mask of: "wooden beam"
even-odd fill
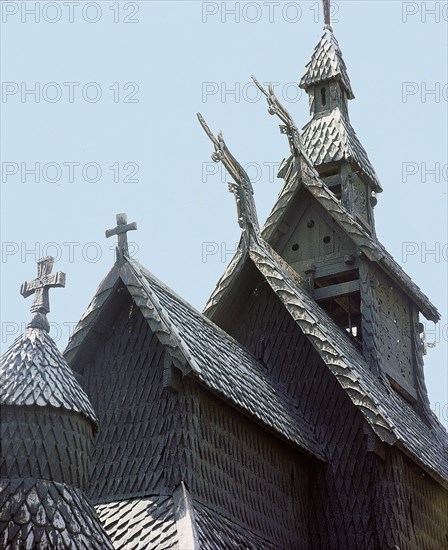
[[[351,271],[358,268],[359,264],[359,260],[353,255],[347,255],[343,256],[340,256],[336,258],[329,258],[324,262],[315,261],[316,269],[315,278],[318,279],[323,277],[332,276],[342,275],[347,272]]]
[[[360,290],[360,285],[359,280],[355,280],[325,287],[312,290],[312,295],[315,300],[320,300],[332,298],[346,295],[354,293]]]

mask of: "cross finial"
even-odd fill
[[[330,4],[331,0],[323,0],[323,4],[324,22],[324,29],[329,29],[330,31],[332,30],[331,21],[331,8]]]
[[[125,255],[129,254],[128,250],[127,231],[137,230],[137,224],[134,222],[127,224],[127,216],[124,212],[116,215],[117,226],[113,229],[108,229],[105,233],[106,238],[116,235],[118,236],[117,259]]]
[[[28,326],[34,328],[40,328],[49,331],[49,324],[46,315],[50,312],[49,299],[49,289],[56,287],[65,287],[65,283],[66,277],[65,273],[60,272],[51,274],[54,262],[54,257],[45,257],[38,261],[38,277],[32,281],[28,281],[23,283],[20,290],[21,295],[26,298],[35,293],[35,297],[30,311],[33,313],[33,318]]]

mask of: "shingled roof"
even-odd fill
[[[131,547],[135,550],[144,550],[151,548],[177,550],[195,550],[199,548],[203,550],[226,550],[230,548],[243,548],[249,550],[257,550],[261,548],[268,550],[276,550],[277,547],[261,537],[226,518],[219,513],[191,498],[185,486],[181,484],[182,492],[177,488],[173,495],[152,496],[101,504],[96,507],[97,512],[114,545],[115,550],[125,550]],[[179,502],[182,498],[186,503]]]
[[[0,359],[0,378],[3,382],[0,386],[0,405],[29,406],[35,405],[39,407],[49,406],[83,414],[96,426],[97,418],[88,398],[76,379],[74,373],[62,356],[53,340],[45,329],[29,328],[20,336]]]
[[[259,239],[252,239],[248,248],[243,240],[235,257],[219,282],[206,307],[204,313],[212,319],[219,308],[226,308],[226,296],[236,282],[246,262],[252,262],[276,294],[302,331],[309,339],[311,343],[352,401],[359,409],[379,439],[388,444],[398,446],[442,484],[448,488],[448,435],[433,413],[424,419],[404,400],[394,391],[386,376],[376,376],[371,372],[367,363],[349,337],[311,297],[301,285],[293,271],[268,244]]]
[[[115,550],[125,549],[131,547],[136,550],[144,550],[150,548],[156,548],[160,550],[178,548],[178,537],[172,496],[162,495],[118,501],[97,505],[96,510],[103,525],[114,544]]]
[[[300,158],[300,170],[293,172],[292,156],[283,167],[283,172],[287,174],[285,183],[273,208],[267,219],[262,232],[263,237],[270,245],[275,245],[278,235],[278,229],[284,220],[289,208],[293,203],[294,198],[302,188],[306,189],[328,213],[347,235],[354,242],[370,261],[377,263],[386,273],[393,276],[405,293],[412,298],[427,319],[436,322],[441,319],[437,309],[376,238],[370,235],[354,218],[324,183],[320,179],[318,173],[311,166],[307,156]]]
[[[340,81],[346,91],[348,99],[354,99],[354,95],[352,90],[345,63],[338,43],[332,31],[327,28],[314,50],[310,61],[306,66],[305,72],[300,82],[299,86],[306,90],[312,86],[332,79],[336,79]]]
[[[86,500],[81,490],[66,484],[28,478],[24,479],[2,479],[0,490],[0,548],[8,549],[31,548],[47,549],[48,548],[74,550],[113,550],[113,546],[104,531],[93,508]]]
[[[177,295],[136,261],[131,260],[125,256],[122,262],[116,264],[100,285],[89,307],[78,324],[66,348],[65,357],[70,362],[74,361],[84,342],[93,328],[103,305],[115,291],[120,281],[125,285],[153,331],[170,354],[174,363],[186,374],[193,377],[211,391],[220,396],[261,424],[273,431],[305,452],[320,459],[324,458],[321,450],[314,437],[312,429],[299,415],[291,401],[282,390],[271,381],[260,362],[247,350],[212,322]]]
[[[314,166],[318,166],[344,160],[354,164],[356,169],[361,171],[367,178],[375,192],[382,192],[382,188],[374,169],[364,148],[357,137],[355,132],[348,119],[338,107],[331,111],[323,113],[319,116],[314,117],[303,129],[302,140],[305,150]]]
[[[83,493],[89,471],[89,455],[94,433],[97,428],[97,418],[86,394],[49,334],[49,324],[46,316],[49,311],[48,288],[65,285],[65,274],[50,275],[54,259],[50,257],[38,261],[38,279],[22,285],[22,294],[26,297],[35,292],[36,296],[31,309],[33,316],[23,335],[18,338],[0,359],[1,452],[0,457],[0,547],[5,549],[20,548],[51,548],[77,550],[113,550],[112,546],[93,508]]]

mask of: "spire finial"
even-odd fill
[[[46,315],[50,312],[49,299],[49,289],[56,287],[65,287],[65,283],[66,277],[65,273],[60,272],[51,274],[54,263],[54,257],[45,257],[38,261],[38,277],[32,281],[28,281],[23,283],[20,290],[21,295],[26,298],[35,293],[35,297],[31,307],[32,319],[28,326],[31,328],[40,328],[49,331],[49,324]]]
[[[106,238],[116,235],[118,236],[117,256],[117,260],[125,255],[129,255],[128,247],[127,234],[128,231],[136,230],[138,225],[134,222],[127,224],[127,215],[124,213],[118,213],[116,217],[117,226],[112,229],[106,230],[105,234]]]
[[[236,199],[238,212],[238,221],[240,226],[244,231],[245,237],[249,237],[251,230],[256,237],[260,234],[260,230],[253,193],[253,188],[249,176],[243,168],[233,156],[228,149],[224,141],[221,130],[218,134],[217,139],[213,134],[200,113],[197,114],[200,123],[206,133],[214,145],[215,151],[212,155],[212,159],[216,162],[221,161],[235,182],[236,183],[229,183],[229,191],[233,193]]]
[[[331,0],[323,0],[323,4],[324,22],[324,29],[328,29],[328,30],[332,31],[331,18]]]

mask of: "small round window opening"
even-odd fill
[[[323,242],[326,244],[329,244],[331,242],[331,238],[330,236],[326,236],[323,238]]]
[[[299,250],[299,244],[296,243],[292,245],[292,249],[295,253],[296,252]]]

